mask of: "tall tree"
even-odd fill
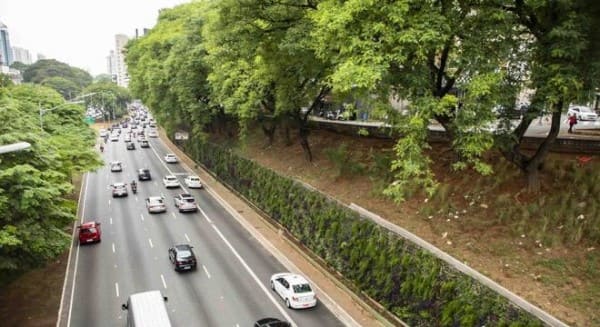
[[[24,82],[38,83],[38,84],[42,83],[45,79],[53,77],[61,77],[71,81],[76,85],[77,85],[80,90],[92,83],[92,76],[87,72],[79,68],[69,66],[68,64],[52,59],[46,59],[42,60],[39,60],[33,64],[28,66],[23,73],[23,78]]]
[[[208,66],[204,63],[205,52],[201,33],[201,29],[204,23],[202,12],[206,10],[206,3],[194,2],[161,11],[157,24],[148,35],[133,41],[128,45],[126,58],[129,71],[131,77],[130,88],[135,95],[143,100],[145,104],[149,106],[156,118],[169,133],[179,128],[191,130],[194,137],[203,137],[203,128],[218,112],[218,108],[210,103],[210,92],[207,82]]]
[[[424,186],[426,191],[433,192],[437,185],[429,167],[431,159],[423,153],[427,147],[427,130],[431,119],[437,120],[450,136],[456,156],[455,169],[463,169],[470,166],[485,174],[491,173],[490,166],[480,159],[480,155],[492,147],[493,137],[485,128],[494,118],[491,109],[502,97],[494,90],[501,90],[506,95],[509,91],[503,82],[503,72],[499,70],[512,47],[510,28],[506,14],[477,6],[478,1],[458,1],[446,0],[436,1],[402,0],[380,2],[353,0],[324,0],[312,15],[317,27],[313,33],[315,40],[314,47],[321,58],[334,58],[335,68],[330,78],[336,91],[356,94],[377,99],[381,105],[389,105],[390,96],[411,101],[409,115],[402,117],[390,112],[391,122],[403,135],[395,147],[397,157],[392,167],[396,174],[396,181],[387,189],[387,193],[400,200],[415,190]]]
[[[600,12],[600,3],[582,0],[568,1],[540,0],[535,1],[513,0],[511,1],[498,1],[495,6],[513,14],[518,25],[513,31],[521,31],[522,39],[526,40],[529,53],[527,64],[530,70],[529,85],[536,91],[533,100],[533,108],[547,107],[552,114],[551,127],[547,137],[533,154],[522,151],[521,146],[527,129],[535,117],[536,112],[532,115],[525,115],[516,129],[511,133],[499,137],[500,148],[504,156],[527,175],[529,190],[536,192],[540,190],[539,172],[542,168],[550,148],[558,136],[563,114],[570,103],[574,102],[588,94],[592,94],[599,85],[600,73],[600,54],[597,30],[600,25],[597,16]]]
[[[227,0],[217,2],[215,12],[206,30],[212,72],[210,78],[216,98],[227,105],[226,111],[234,112],[240,119],[243,127],[257,120],[268,120],[271,125],[280,120],[289,121],[298,131],[299,139],[307,160],[313,160],[308,138],[309,134],[308,115],[323,104],[325,96],[329,94],[331,88],[325,81],[330,65],[328,59],[321,59],[317,57],[313,48],[310,36],[313,26],[308,13],[316,11],[318,1],[284,1],[250,0],[242,1]],[[272,138],[274,127],[263,123],[263,129],[268,137]]]
[[[94,134],[83,121],[84,109],[77,105],[67,105],[61,95],[49,88],[37,85],[25,84],[5,87],[0,94],[0,120],[10,123],[0,124],[0,145],[22,141],[30,142],[31,148],[24,151],[2,154],[0,160],[0,281],[4,281],[5,275],[38,266],[62,253],[70,243],[70,236],[64,232],[64,227],[75,219],[76,203],[71,199],[73,187],[71,183],[71,175],[100,167],[101,162],[93,147],[95,140]],[[47,109],[58,108],[44,115],[44,130],[40,129],[38,123],[40,107]]]

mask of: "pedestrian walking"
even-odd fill
[[[568,133],[573,133],[573,126],[577,124],[577,118],[575,114],[571,114],[573,115],[569,115],[569,118],[568,116],[567,121],[569,125]]]

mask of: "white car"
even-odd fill
[[[122,166],[121,162],[118,161],[114,161],[110,163],[110,168],[111,172],[121,172],[122,170]]]
[[[181,212],[193,211],[194,212],[198,210],[198,208],[194,198],[192,195],[185,193],[184,194],[180,194],[174,197],[174,206],[179,209],[180,213]]]
[[[164,158],[165,162],[170,163],[177,163],[178,161],[177,157],[172,153],[168,153]]]
[[[120,182],[119,183],[115,183],[111,185],[112,193],[112,197],[119,197],[128,196],[127,184]]]
[[[112,142],[117,142],[119,139],[119,135],[114,133],[110,136],[111,143]]]
[[[316,306],[317,302],[316,294],[315,293],[306,279],[301,275],[290,273],[279,273],[272,275],[270,282],[271,288],[284,300],[287,307],[290,308],[308,308]]]
[[[166,188],[179,188],[180,186],[180,184],[177,178],[173,175],[168,175],[163,178],[163,183]]]
[[[99,136],[102,137],[107,137],[108,135],[108,131],[105,129],[100,129],[99,132]]]
[[[156,130],[149,130],[148,133],[148,137],[150,137],[154,138],[158,137],[158,134]]]
[[[128,134],[126,134],[124,140],[126,142],[131,142],[131,136]]]
[[[198,176],[194,175],[189,175],[184,179],[184,183],[190,188],[202,188],[203,186],[201,183],[200,179]]]
[[[592,108],[584,106],[570,106],[567,113],[569,116],[574,115],[577,117],[577,120],[584,120],[595,121],[598,119],[598,115]]]
[[[167,212],[166,211],[166,205],[164,201],[164,198],[160,196],[154,196],[146,198],[146,207],[149,213]]]

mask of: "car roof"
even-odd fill
[[[308,284],[308,282],[303,276],[296,274],[288,273],[290,274],[284,274],[282,277],[288,281],[289,283],[294,285],[301,284]]]
[[[177,244],[179,245],[175,245],[174,248],[179,251],[191,251],[192,249],[192,247],[188,244]]]
[[[190,178],[199,179],[199,176],[195,175],[188,175],[187,178]]]
[[[151,201],[161,200],[162,202],[163,198],[160,196],[152,196],[148,197],[148,200]]]
[[[176,176],[172,175],[166,175],[165,178],[174,179],[172,178],[176,179]]]
[[[125,183],[121,182],[115,182],[117,183],[113,183],[113,186],[117,187],[118,186],[125,186]]]
[[[111,164],[121,164],[121,162],[119,161],[112,161]]]
[[[93,221],[89,222],[88,222],[81,224],[81,228],[88,228],[97,227],[99,224],[97,222]]]

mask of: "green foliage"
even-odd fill
[[[131,95],[128,89],[122,87],[110,81],[98,81],[91,84],[84,89],[82,93],[84,94],[94,94],[85,98],[86,107],[92,107],[102,109],[106,116],[105,118],[111,118],[107,115],[114,114],[115,117],[121,117],[127,113],[127,105],[131,100]]]
[[[72,176],[99,167],[102,163],[93,148],[95,141],[94,134],[83,121],[84,109],[79,105],[65,105],[64,99],[53,89],[33,84],[23,84],[6,88],[5,93],[0,96],[0,120],[11,124],[0,124],[0,144],[9,144],[21,141],[30,143],[31,147],[23,151],[1,154],[0,162],[0,282],[4,282],[7,276],[13,276],[17,273],[40,265],[62,253],[70,243],[70,236],[64,232],[63,228],[75,219],[76,203],[71,199],[73,191],[71,180]],[[58,107],[44,115],[44,131],[39,128],[39,108],[50,108]]]
[[[69,100],[73,98],[81,92],[81,88],[76,84],[72,81],[63,77],[53,76],[54,77],[49,77],[45,79],[40,83],[43,85],[52,88],[62,95],[65,99]]]
[[[512,305],[504,298],[467,276],[462,274],[417,246],[363,218],[347,208],[302,185],[262,167],[253,162],[237,156],[229,150],[207,143],[193,141],[186,144],[186,151],[223,181],[241,194],[268,215],[280,223],[297,239],[355,285],[358,291],[364,292],[412,326],[543,326],[541,322],[526,312]]]
[[[365,166],[361,163],[357,162],[353,159],[351,154],[348,148],[347,144],[343,143],[336,148],[329,148],[324,150],[324,152],[330,161],[333,163],[337,170],[336,177],[350,177],[361,174],[366,170]]]
[[[63,78],[72,82],[80,90],[92,83],[92,78],[90,74],[79,68],[72,67],[66,64],[53,59],[46,59],[44,60],[39,60],[33,64],[28,66],[22,73],[24,82],[27,82],[39,84],[43,83],[46,79],[56,77]]]
[[[131,81],[129,87],[136,98],[140,98],[152,111],[157,121],[170,133],[178,129],[191,131],[191,137],[204,137],[204,127],[221,113],[219,105],[215,106],[210,103],[211,96],[207,83],[208,67],[205,62],[206,53],[201,30],[205,23],[203,15],[209,4],[202,2],[192,2],[161,11],[157,24],[148,34],[128,44],[126,60]]]

